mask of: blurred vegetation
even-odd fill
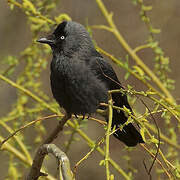
[[[122,47],[126,50],[127,54],[125,57],[118,58],[112,55],[111,52],[107,52],[96,44],[97,50],[117,64],[117,66],[126,70],[125,78],[126,80],[131,76],[135,77],[146,89],[142,91],[138,91],[129,85],[124,92],[128,94],[131,105],[139,100],[145,107],[145,112],[140,114],[135,108],[134,111],[135,115],[130,113],[126,108],[122,109],[129,115],[128,123],[134,121],[141,127],[141,133],[145,140],[146,144],[141,146],[151,161],[155,162],[153,167],[148,168],[145,161],[144,163],[145,168],[141,171],[147,171],[150,177],[151,172],[150,169],[154,167],[157,179],[180,179],[180,146],[177,135],[180,131],[180,105],[177,104],[174,97],[172,96],[171,91],[174,87],[174,80],[169,77],[169,73],[171,70],[169,66],[170,61],[154,36],[162,31],[153,26],[150,18],[148,14],[154,8],[142,0],[132,0],[132,4],[136,5],[139,10],[140,17],[142,21],[147,27],[148,36],[146,41],[141,45],[133,49],[126,41],[116,26],[113,17],[113,12],[109,12],[107,7],[104,5],[102,0],[96,0],[96,3],[108,24],[104,25],[99,22],[99,25],[87,25],[87,28],[90,33],[96,28],[108,31],[112,33]],[[4,68],[0,73],[1,83],[7,83],[16,89],[17,94],[16,103],[12,104],[10,112],[5,116],[0,118],[1,131],[0,134],[0,141],[4,143],[1,147],[1,153],[5,153],[8,158],[9,167],[7,170],[7,179],[21,179],[25,176],[24,169],[29,169],[32,163],[32,158],[30,152],[32,150],[27,138],[22,131],[12,137],[8,134],[18,133],[13,130],[22,130],[32,125],[35,127],[36,131],[34,142],[39,144],[46,135],[47,137],[47,131],[41,122],[54,116],[60,119],[63,115],[59,110],[57,103],[49,97],[44,91],[40,77],[47,67],[47,57],[51,52],[48,46],[41,47],[36,42],[41,33],[48,33],[58,24],[64,20],[71,20],[68,14],[59,14],[55,16],[50,15],[52,11],[56,6],[57,0],[46,0],[42,1],[28,0],[17,1],[15,0],[6,0],[12,12],[15,8],[19,7],[26,16],[32,35],[32,41],[17,57],[9,55],[3,59],[2,64]],[[109,143],[110,128],[105,127],[106,131],[106,138],[102,136],[101,140],[94,141],[81,130],[86,124],[87,120],[83,122],[75,118],[66,124],[72,128],[64,133],[70,136],[69,141],[63,143],[67,152],[74,141],[80,141],[73,136],[77,133],[81,136],[90,148],[90,152],[77,163],[76,169],[79,164],[90,156],[93,151],[98,151],[102,156],[102,161],[98,162],[94,159],[94,163],[99,163],[100,166],[106,166],[105,173],[108,179],[126,179],[128,180],[133,179],[135,173],[141,173],[136,170],[131,163],[131,159],[128,155],[121,157],[126,159],[128,166],[128,171],[122,164],[118,164],[111,158]],[[149,48],[153,56],[153,68],[148,67],[138,55],[139,51]],[[163,129],[157,125],[159,119],[153,118],[156,113],[161,113],[161,120],[164,124]],[[111,172],[113,168],[120,174],[116,177]],[[147,99],[151,104],[146,105],[143,99]],[[134,151],[135,148],[127,148],[128,152]],[[55,179],[51,174],[46,179]],[[45,116],[47,113],[56,115]],[[98,121],[99,119],[91,118],[89,119]],[[110,101],[109,109],[113,106]],[[164,144],[166,148],[160,149]],[[24,67],[19,69],[20,64]],[[9,135],[10,139],[6,139]],[[79,169],[78,173],[82,173]],[[112,107],[118,109],[119,107]],[[49,170],[43,169],[47,172]]]

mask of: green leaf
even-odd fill
[[[154,42],[150,42],[149,45],[152,49],[153,48],[157,47],[159,43],[156,41],[152,41]]]
[[[127,80],[131,74],[128,72],[127,71],[124,77],[125,80]]]
[[[61,15],[57,16],[54,18],[57,24],[61,23],[63,20],[71,21],[71,17],[70,19],[69,15],[65,14],[59,14]]]
[[[152,95],[158,94],[156,92],[149,90],[145,92],[147,93],[145,94]]]
[[[105,164],[105,160],[101,160],[99,163],[100,166],[104,166]]]
[[[144,141],[146,142],[145,133],[145,129],[146,128],[142,127],[141,126],[140,133]]]
[[[40,24],[38,25],[43,25],[47,23],[45,20],[35,17],[29,17],[29,20],[33,22],[31,23]]]
[[[14,8],[14,4],[10,4],[10,9],[13,10]]]
[[[34,5],[28,0],[23,0],[23,4],[22,4],[24,8],[25,8],[29,11],[30,11],[34,14],[36,14],[36,9]]]
[[[152,10],[152,6],[148,6],[142,5],[142,10],[145,11],[151,11]]]
[[[152,143],[157,144],[159,143],[159,140],[154,137],[152,137],[151,140]]]
[[[150,32],[154,33],[155,34],[159,34],[161,31],[162,30],[150,27]]]
[[[114,175],[112,173],[110,176],[110,180],[114,180]]]
[[[175,170],[175,174],[177,178],[180,178],[180,170],[179,172],[176,168]]]
[[[134,68],[136,72],[138,72],[140,76],[144,76],[144,71],[138,66],[133,66],[133,68]]]

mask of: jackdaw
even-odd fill
[[[72,115],[88,115],[96,112],[97,108],[101,108],[100,103],[104,102],[107,103],[108,99],[108,90],[115,90],[123,88],[120,83],[114,71],[109,63],[104,59],[100,53],[96,51],[96,50],[89,34],[86,30],[84,26],[76,22],[68,21],[64,21],[60,24],[59,24],[52,34],[45,38],[38,39],[38,42],[43,43],[50,45],[52,50],[53,56],[51,63],[51,76],[50,74],[51,86],[52,92],[54,97],[61,107],[65,109],[67,114]],[[128,118],[122,110],[120,111],[113,109],[112,129],[115,125],[116,130],[113,135],[118,139],[123,142],[128,146],[134,146],[138,143],[142,143],[144,142],[141,135],[131,123],[124,126],[121,131],[119,127],[126,122]],[[115,106],[123,108],[123,106],[127,107],[131,112],[132,110],[127,100],[127,96],[120,92],[118,93],[113,93],[112,98]],[[107,122],[109,117],[106,117]]]

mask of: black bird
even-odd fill
[[[61,107],[65,109],[67,114],[83,115],[88,114],[95,113],[100,103],[105,102],[107,103],[108,98],[107,95],[108,90],[120,89],[122,87],[114,71],[111,66],[101,55],[95,48],[89,34],[84,27],[80,24],[75,22],[69,21],[64,21],[58,25],[54,32],[50,35],[48,37],[39,39],[38,42],[47,44],[51,47],[53,54],[51,65],[51,76],[50,74],[51,86],[52,92],[54,97]],[[134,146],[138,143],[142,143],[144,142],[140,134],[131,123],[125,125],[122,131],[118,129],[120,125],[125,123],[128,120],[123,111],[118,112],[114,108],[113,112],[113,116],[112,127],[116,127],[117,131],[113,135],[118,139],[123,142],[128,146]],[[127,100],[127,96],[121,93],[113,93],[112,96],[115,106],[123,107],[124,106],[132,111],[132,110]]]

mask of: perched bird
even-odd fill
[[[50,74],[51,86],[52,92],[54,97],[61,107],[65,109],[68,114],[80,115],[84,115],[88,114],[95,113],[101,102],[107,103],[108,99],[108,90],[113,90],[122,88],[122,87],[114,71],[109,63],[102,57],[100,53],[96,51],[90,36],[84,27],[80,24],[76,22],[70,21],[64,21],[60,24],[59,24],[52,34],[45,38],[38,39],[38,42],[47,44],[51,47],[53,55],[51,66],[51,76]],[[117,131],[113,135],[118,139],[123,142],[128,146],[134,146],[138,143],[142,143],[144,142],[140,134],[131,123],[124,126],[121,131],[118,126],[123,124],[127,121],[127,117],[125,115],[123,111],[118,111],[113,108],[113,114],[112,127],[116,127]],[[113,93],[112,98],[115,106],[123,107],[124,106],[132,111],[132,110],[127,100],[127,95],[120,93]]]

